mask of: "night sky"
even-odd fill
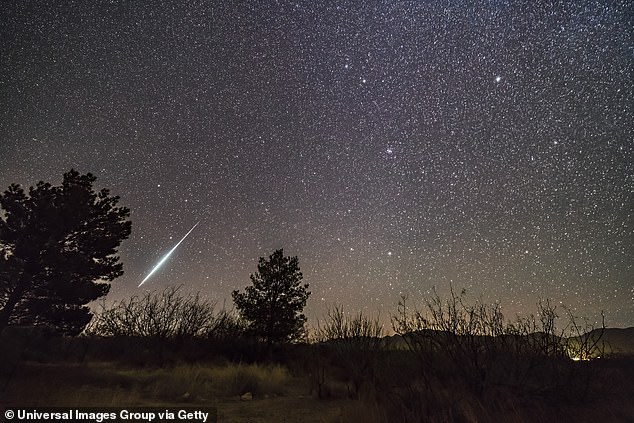
[[[538,298],[550,298],[593,320],[605,309],[608,326],[634,326],[634,4],[627,0],[550,1],[546,0],[282,1],[58,1],[3,1],[0,12],[0,189],[14,182],[29,186],[42,179],[57,184],[71,167],[97,176],[96,188],[108,187],[131,211],[133,235],[120,246],[126,274],[114,282],[108,301],[174,285],[231,307],[230,291],[246,287],[259,259],[282,247],[287,255],[296,255],[312,294],[306,310],[312,324],[333,304],[385,317],[394,312],[401,292],[415,302],[435,287],[444,295],[451,285],[489,303],[499,299],[506,314],[535,312]],[[158,260],[197,222],[201,222],[150,281],[136,288]]]

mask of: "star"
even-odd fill
[[[176,250],[169,279],[157,271],[151,284],[178,285],[231,305],[231,291],[247,286],[259,260],[279,248],[298,259],[306,280],[318,293],[306,304],[309,323],[324,316],[326,304],[341,304],[348,310],[376,309],[386,316],[396,310],[385,282],[418,300],[435,285],[442,293],[452,286],[529,314],[539,297],[561,301],[591,319],[604,309],[609,326],[634,326],[631,253],[634,249],[631,184],[634,123],[633,56],[623,50],[632,43],[624,2],[584,2],[584,7],[549,7],[546,2],[481,2],[450,8],[439,2],[410,2],[412,7],[396,7],[390,2],[338,2],[335,8],[319,2],[258,2],[257,14],[249,3],[187,2],[175,10],[166,2],[146,2],[119,15],[115,9],[61,6],[46,2],[22,2],[1,16],[13,33],[2,46],[11,59],[3,66],[0,97],[12,99],[0,122],[0,193],[13,182],[29,187],[41,180],[53,183],[72,167],[97,174],[96,186],[108,188],[131,211],[132,233],[118,252],[126,272],[113,282],[107,301],[130,298],[157,252],[195,222],[204,221],[180,247],[198,255]],[[79,34],[63,22],[90,22],[94,30]],[[367,295],[358,295],[361,285],[377,287]]]

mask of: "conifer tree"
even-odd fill
[[[55,186],[41,181],[26,192],[20,185],[12,184],[0,197],[0,332],[9,324],[51,327],[70,336],[79,333],[91,319],[91,313],[86,304],[107,294],[110,287],[109,282],[123,274],[122,265],[116,255],[118,246],[131,233],[131,222],[126,220],[129,216],[129,209],[117,206],[120,197],[110,195],[107,188],[95,193],[92,186],[96,179],[92,174],[80,175],[75,169],[64,174],[61,186]]]
[[[246,287],[245,292],[233,291],[232,296],[240,315],[245,319],[252,333],[266,341],[269,346],[275,342],[289,342],[298,340],[303,336],[306,318],[302,312],[309,296],[308,284],[301,284],[303,276],[299,268],[297,257],[285,257],[282,248],[274,252],[267,260],[263,257],[259,258],[258,271],[250,276],[253,285]]]

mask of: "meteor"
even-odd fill
[[[156,271],[170,256],[185,239],[196,227],[201,222],[197,222],[185,235],[166,255],[162,258],[148,274],[141,282],[138,287],[139,287],[145,283]]]

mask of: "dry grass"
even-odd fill
[[[285,365],[236,363],[223,356],[190,362],[171,360],[162,366],[155,364],[140,364],[134,360],[135,352],[142,349],[131,340],[122,343],[125,353],[118,354],[119,360],[110,359],[99,361],[94,354],[65,354],[76,350],[77,340],[61,340],[44,344],[28,339],[31,344],[17,343],[0,350],[0,405],[43,406],[217,406],[219,422],[262,422],[287,421],[328,423],[358,421],[366,423],[403,422],[497,422],[524,423],[558,421],[593,422],[634,422],[634,404],[630,399],[634,394],[634,359],[628,357],[604,359],[575,363],[568,361],[556,364],[566,371],[556,390],[531,390],[491,383],[481,392],[474,392],[449,361],[434,357],[432,378],[424,379],[420,363],[412,353],[404,350],[369,351],[365,361],[358,360],[358,350],[340,351],[324,345],[295,347],[280,351],[276,356]],[[253,393],[254,401],[241,401],[238,396],[247,392]],[[322,397],[317,398],[313,378],[321,384]],[[364,370],[351,372],[351,365],[362,365]],[[354,385],[357,374],[363,377],[358,388]],[[165,353],[181,356],[165,347]],[[98,352],[99,343],[89,347]],[[586,380],[588,396],[576,396],[586,391]],[[345,360],[341,359],[343,353],[351,355]],[[29,350],[38,347],[36,355]]]
[[[212,379],[216,388],[228,396],[242,394],[249,391],[255,395],[283,395],[287,393],[290,381],[290,377],[286,369],[278,365],[262,366],[253,364],[249,365],[243,365],[240,364],[211,369]]]
[[[71,364],[56,364],[22,363],[15,371],[2,396],[7,402],[34,405],[49,405],[70,406],[79,404],[104,406],[147,405],[155,403],[213,402],[220,398],[231,397],[250,392],[256,397],[285,395],[293,382],[286,369],[278,365],[262,366],[258,365],[230,364],[219,366],[189,365],[183,364],[168,368],[145,369],[141,368],[127,368],[111,363],[93,363],[85,365]]]
[[[551,404],[539,398],[519,398],[503,392],[481,398],[472,395],[458,386],[438,386],[432,390],[414,384],[397,391],[378,391],[370,398],[351,401],[343,391],[327,400],[308,397],[305,382],[301,376],[290,376],[285,367],[279,365],[233,364],[209,365],[197,364],[193,365],[181,364],[166,368],[137,368],[114,363],[47,363],[21,362],[7,385],[0,387],[0,403],[27,406],[119,406],[216,405],[219,411],[219,421],[242,421],[257,422],[278,421],[285,417],[287,421],[330,422],[362,421],[366,423],[379,423],[395,421],[413,422],[422,420],[432,423],[457,422],[487,422],[506,421],[514,423],[561,421],[592,422],[629,422],[634,414],[634,406],[627,400],[632,392],[631,379],[634,374],[633,362],[627,358],[620,361],[600,363],[599,379],[601,389],[585,402],[578,404]],[[244,402],[237,398],[245,392],[253,392],[254,401]],[[332,373],[331,383],[340,383]]]

